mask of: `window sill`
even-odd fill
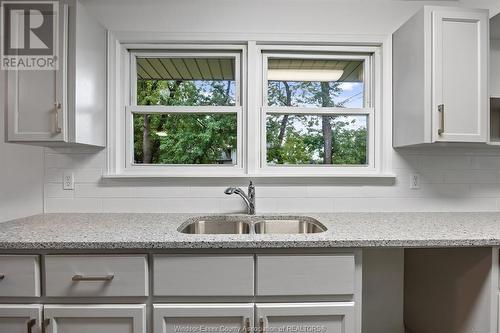
[[[103,180],[115,181],[138,180],[149,180],[154,179],[179,183],[186,182],[197,182],[202,180],[223,181],[236,181],[251,180],[257,183],[266,184],[314,183],[321,184],[330,183],[367,184],[393,185],[397,175],[390,173],[366,173],[332,174],[292,174],[288,173],[244,174],[204,174],[200,173],[194,174],[182,174],[176,175],[170,174],[136,174],[128,173],[126,174],[107,174],[102,176]]]

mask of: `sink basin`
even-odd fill
[[[305,216],[226,216],[222,215],[220,216],[205,216],[192,218],[183,223],[178,229],[179,232],[187,234],[308,234],[325,232],[327,228],[315,219]]]
[[[250,234],[250,227],[249,223],[237,219],[233,219],[221,217],[209,217],[197,220],[189,221],[179,228],[180,233],[193,234]]]
[[[277,220],[268,219],[261,221],[255,223],[254,227],[257,234],[301,234],[320,233],[326,231],[326,227],[317,221],[311,218],[303,218],[301,217],[296,219],[275,219]]]

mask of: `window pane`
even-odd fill
[[[141,164],[236,164],[237,134],[237,114],[182,114],[134,114],[134,163]]]
[[[137,105],[155,105],[188,106],[213,105],[226,106],[234,106],[236,101],[235,58],[199,58],[159,57],[155,58],[147,57],[137,58]]]
[[[368,115],[339,115],[331,116],[309,115],[267,115],[266,129],[267,143],[267,165],[317,165],[321,164],[328,165],[367,165],[367,131]]]
[[[297,59],[272,58],[268,59],[268,106],[322,107],[333,107],[360,108],[364,107],[364,91],[363,72],[364,62],[360,60]]]

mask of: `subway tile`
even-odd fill
[[[500,168],[500,156],[474,156],[472,160],[472,164],[471,168],[473,169],[488,170],[499,170]]]
[[[147,198],[101,198],[101,208],[103,212],[118,213],[156,213],[163,212],[163,199]]]
[[[79,198],[75,199],[71,198],[45,198],[45,213],[64,213],[68,212],[79,213],[84,213],[101,212],[101,203],[99,199],[91,198]]]
[[[62,183],[50,183],[44,185],[44,189],[45,197],[48,198],[73,198],[74,196],[74,190],[64,190],[63,187]]]
[[[446,171],[443,171],[444,181],[446,183],[469,184],[490,184],[499,182],[499,175],[498,171],[494,170],[450,170]]]
[[[425,155],[420,157],[422,165],[421,164],[422,169],[445,170],[457,170],[470,169],[471,165],[472,157],[470,156],[458,155],[460,156],[452,155]]]
[[[74,176],[75,183],[97,183],[101,181],[102,173],[102,169],[98,168],[90,168],[71,170],[73,169],[53,168],[47,168],[45,175],[45,181],[52,183],[62,183],[62,179],[64,172],[73,172]]]
[[[76,154],[45,154],[45,168],[59,168],[74,169],[97,168],[106,168],[106,155],[102,154],[83,154],[80,153]]]

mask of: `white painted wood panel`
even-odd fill
[[[337,333],[356,333],[354,302],[326,302],[324,303],[256,303],[256,315],[258,323],[262,332],[314,332]]]
[[[490,93],[491,97],[500,98],[500,40],[491,40],[490,43],[490,68],[489,66],[490,72]]]
[[[433,134],[435,141],[485,142],[487,134],[488,104],[489,95],[488,90],[488,13],[461,12],[441,10],[435,10],[433,14]],[[444,120],[438,111],[438,105],[444,105]],[[437,134],[439,129],[443,130],[442,135]]]
[[[0,297],[33,297],[40,296],[40,277],[39,256],[35,255],[0,255]]]
[[[213,303],[211,304],[154,304],[154,333],[192,332],[192,329],[201,328],[207,332],[252,332],[254,317],[254,303],[234,304],[225,304]]]
[[[50,255],[45,257],[45,292],[46,296],[67,296],[90,297],[113,296],[148,296],[148,268],[146,255]],[[78,275],[84,278],[75,280]],[[85,278],[92,278],[86,281]]]
[[[137,305],[127,305],[116,304],[112,305],[44,305],[44,321],[47,333],[146,333],[146,306],[141,304]]]
[[[13,141],[63,141],[66,130],[65,108],[66,82],[65,75],[66,69],[66,53],[68,21],[68,5],[61,1],[58,10],[59,44],[58,53],[59,65],[57,70],[7,70],[7,76],[8,80],[7,89],[8,140]],[[56,109],[56,103],[61,103],[61,109]]]
[[[5,333],[41,333],[42,310],[43,306],[34,304],[33,305],[21,304],[0,304],[0,332]]]
[[[254,293],[254,260],[252,255],[220,255],[216,256],[190,255],[159,255],[154,257],[154,296],[252,296]]]
[[[398,29],[393,35],[393,147],[400,147],[430,144],[436,142],[460,142],[465,143],[486,142],[488,138],[489,111],[488,70],[489,47],[488,40],[488,12],[484,10],[453,7],[443,7],[425,6]]]
[[[258,255],[256,268],[257,272],[256,290],[256,294],[262,296],[295,295],[349,295],[354,294],[355,282],[355,263],[354,254],[348,254],[322,255]]]

